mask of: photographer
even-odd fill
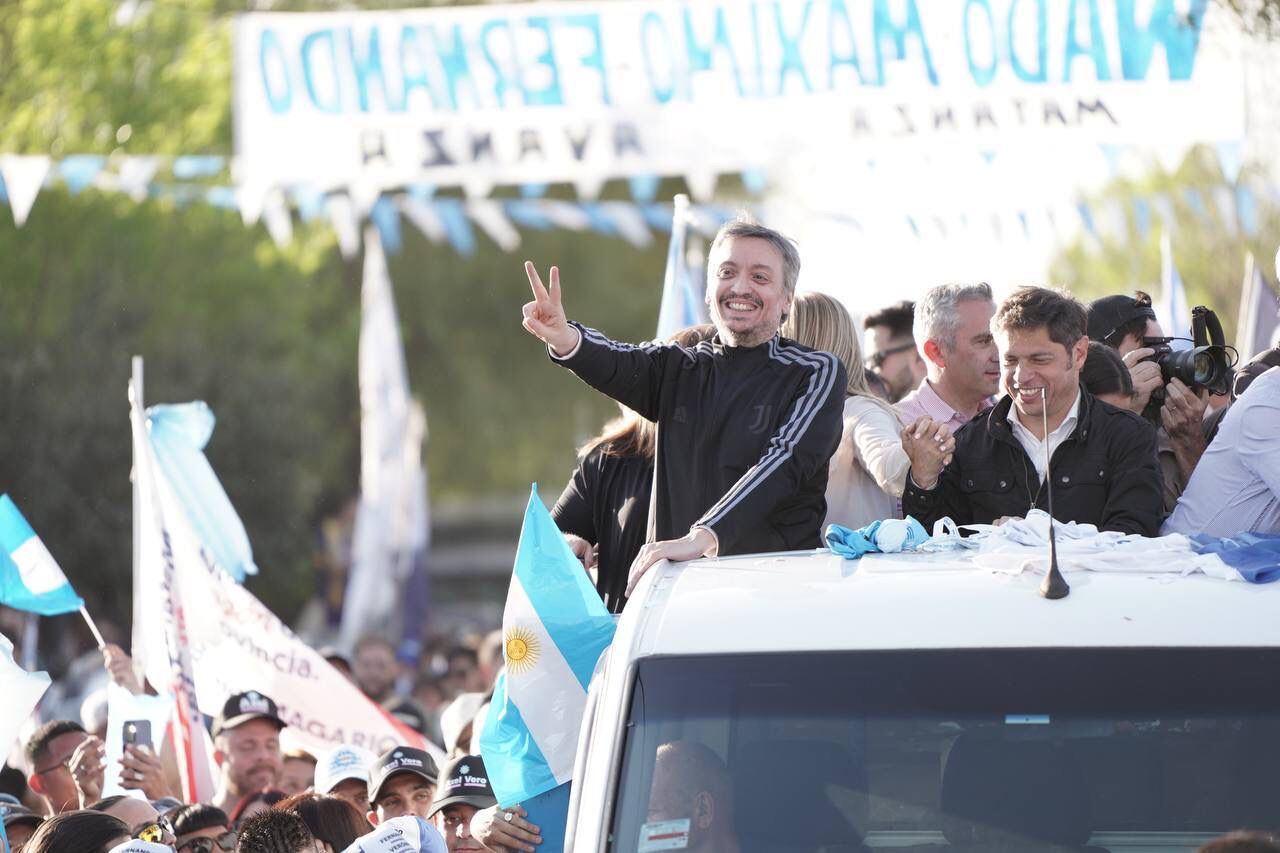
[[[1167,379],[1157,357],[1157,349],[1168,342],[1157,320],[1148,294],[1138,290],[1135,297],[1116,295],[1096,299],[1088,306],[1088,334],[1090,339],[1104,344],[1117,351],[1130,371],[1134,390],[1130,408],[1153,423],[1157,430],[1157,452],[1163,477],[1164,512],[1171,513],[1206,447],[1203,420],[1208,403],[1208,390],[1203,387],[1191,387],[1175,376]]]

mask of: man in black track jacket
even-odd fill
[[[558,269],[550,268],[550,287],[545,289],[532,262],[525,265],[535,299],[523,307],[524,328],[547,344],[552,358],[575,372],[582,380],[659,424],[649,538],[631,567],[629,590],[646,570],[661,559],[685,560],[707,555],[725,555],[819,547],[828,462],[841,437],[845,371],[833,354],[813,351],[777,335],[790,306],[799,272],[799,256],[793,244],[776,231],[737,219],[718,232],[709,253],[707,299],[717,336],[691,349],[657,343],[634,346],[613,341],[598,332],[567,320],[561,304]]]

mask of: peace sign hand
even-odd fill
[[[562,357],[569,354],[578,344],[579,332],[568,323],[562,304],[558,267],[550,267],[550,288],[545,288],[533,263],[526,260],[525,268],[535,300],[524,304],[522,325],[527,331],[547,344],[555,354]]]

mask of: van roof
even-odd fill
[[[1042,574],[1004,575],[978,569],[928,568],[888,571],[840,558],[824,550],[660,564],[628,607],[619,631],[632,656],[842,650],[1064,647],[1280,647],[1280,588],[1195,576],[1070,572],[1066,576],[1073,590],[1067,598],[1053,602],[1038,595]]]

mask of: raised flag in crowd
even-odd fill
[[[342,640],[349,647],[372,626],[385,626],[396,617],[406,582],[414,571],[425,572],[424,558],[429,536],[426,474],[420,457],[426,429],[424,412],[411,396],[392,288],[377,228],[366,227],[358,367],[361,408],[361,491],[356,517],[350,570],[342,614]],[[404,603],[405,635],[420,635],[418,619],[426,611],[425,584],[411,584],[417,600]]]
[[[196,401],[184,404],[155,406],[148,410],[148,434],[157,462],[182,509],[192,529],[217,566],[239,582],[258,571],[246,531],[203,451],[213,432],[215,419],[205,402]]]
[[[8,495],[0,495],[0,604],[16,609],[48,616],[74,612],[83,607],[84,602],[75,592],[53,557]]]
[[[1280,333],[1280,299],[1267,281],[1264,273],[1251,254],[1246,257],[1246,268],[1242,289],[1235,346],[1242,364],[1265,350],[1280,343],[1276,336]]]
[[[140,569],[146,611],[159,615],[144,627],[144,658],[148,680],[163,690],[178,684],[176,707],[185,724],[189,747],[197,754],[205,733],[198,714],[182,709],[184,704],[204,712],[221,708],[228,696],[251,690],[279,699],[280,714],[298,745],[316,753],[347,743],[379,752],[397,744],[417,745],[443,760],[442,753],[366,696],[317,651],[305,643],[249,591],[221,569],[192,529],[168,482],[168,472],[157,464],[143,429],[134,430],[139,443],[142,534]],[[179,428],[172,417],[204,418],[207,410],[200,407],[170,407],[168,426]]]
[[[152,614],[134,634],[144,645],[135,651],[142,659],[148,681],[161,693],[170,693],[174,698],[173,716],[170,727],[185,801],[208,802],[215,793],[215,775],[211,744],[205,731],[196,692],[191,648],[194,640],[187,628],[186,617],[210,605],[207,598],[190,611],[185,609],[180,587],[182,571],[193,572],[207,563],[189,529],[184,510],[168,489],[149,436],[150,425],[136,397],[131,410],[138,538],[135,589],[141,600],[135,603],[135,613]],[[187,409],[174,419],[200,417],[196,410]]]
[[[1161,257],[1162,267],[1161,290],[1153,305],[1157,320],[1166,334],[1177,339],[1169,343],[1173,350],[1188,350],[1192,348],[1192,317],[1184,285],[1173,260],[1170,234],[1166,231],[1161,236]]]
[[[705,278],[701,270],[691,269],[688,260],[688,235],[691,223],[688,197],[682,194],[674,197],[672,227],[666,262],[656,338],[665,339],[679,330],[708,321],[708,313],[704,298]]]
[[[498,678],[479,743],[491,785],[501,806],[520,804],[528,811],[530,821],[543,829],[543,850],[554,851],[562,845],[568,805],[568,790],[589,683],[601,653],[612,643],[615,623],[538,496],[535,485],[526,510],[503,617],[505,670]]]

